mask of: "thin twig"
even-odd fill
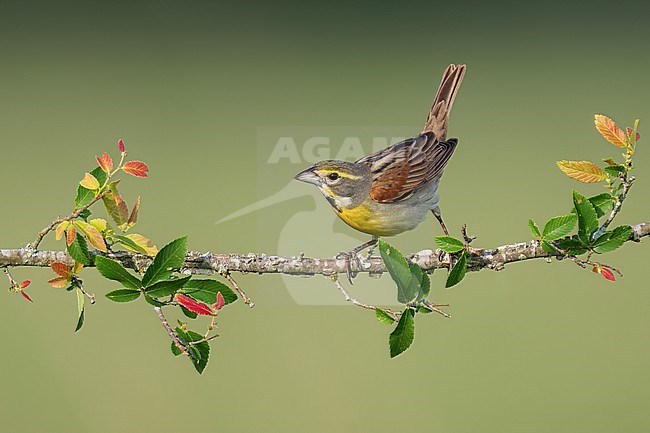
[[[354,305],[358,306],[365,309],[373,310],[377,310],[377,307],[361,302],[356,299],[351,297],[347,291],[340,282],[337,275],[334,275],[329,277],[329,278],[335,285],[338,289],[344,296],[346,301],[350,302]],[[391,310],[386,308],[382,308],[383,311],[387,312],[395,321],[399,321],[399,315]]]
[[[228,280],[233,287],[239,294],[243,300],[245,304],[249,306],[251,308],[253,308],[255,304],[254,303],[239,286],[227,270],[223,270],[225,271],[220,272],[222,276]]]
[[[29,249],[36,250],[41,242],[45,236],[59,224],[65,221],[69,221],[77,217],[86,210],[88,209],[95,203],[106,195],[108,191],[106,191],[98,195],[91,200],[91,202],[75,211],[71,213],[68,217],[62,218],[60,217],[56,219],[42,230],[38,234],[34,242],[33,242],[26,247]]]
[[[444,306],[448,307],[451,305],[447,304],[434,304],[430,303],[427,299],[424,299],[423,302],[424,307],[443,316],[447,318],[451,318],[451,315],[442,310],[436,307]]]
[[[635,180],[635,176],[630,176],[629,180],[625,174],[621,173],[620,178],[623,188],[621,194],[617,196],[616,202],[609,216],[601,226],[593,235],[593,239],[595,239],[602,235],[606,230],[620,211],[623,203],[626,198],[630,188]]]
[[[10,273],[10,272],[7,266],[3,267],[3,270],[7,277],[10,283],[12,289],[19,285],[18,284],[15,280]]]
[[[91,304],[95,304],[95,298],[94,294],[92,294],[86,291],[81,280],[77,278],[74,278],[73,281],[74,281],[74,285],[76,285],[89,300]]]
[[[183,344],[180,340],[177,335],[168,322],[161,309],[163,308],[155,306],[154,309],[160,321],[175,345],[182,353],[191,357],[194,361],[198,362],[198,360]]]

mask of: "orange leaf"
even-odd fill
[[[606,268],[600,268],[599,271],[604,278],[608,280],[613,282],[615,281],[615,277],[612,271]]]
[[[104,172],[109,173],[110,173],[113,168],[113,163],[112,159],[108,153],[104,152],[101,157],[96,157],[96,159],[100,167]]]
[[[100,185],[98,181],[93,175],[89,173],[85,173],[85,175],[83,179],[79,182],[80,185],[85,188],[91,190],[95,190],[99,189]]]
[[[57,241],[61,239],[64,233],[66,228],[68,227],[69,223],[68,221],[62,221],[57,227],[55,232]]]
[[[101,234],[95,227],[84,221],[78,220],[74,223],[86,236],[91,245],[98,250],[105,252],[107,251],[106,245],[104,240]]]
[[[148,166],[144,162],[138,161],[129,161],[124,164],[123,169],[126,173],[130,174],[137,177],[146,178],[149,170]]]
[[[29,281],[31,280],[24,280],[19,284],[19,288],[22,289],[23,289],[29,286],[31,282]]]
[[[127,222],[127,229],[133,226],[137,221],[138,214],[140,205],[140,197],[138,197]]]
[[[57,277],[48,281],[48,284],[55,288],[64,288],[68,286],[70,281],[68,278],[62,277]]]
[[[595,124],[597,129],[604,138],[611,143],[616,146],[622,148],[627,148],[626,138],[625,134],[617,124],[607,116],[596,114],[595,117]]]
[[[120,153],[126,153],[125,146],[123,139],[119,139],[118,142],[118,151],[119,149]]]
[[[213,313],[209,306],[202,302],[198,302],[190,297],[182,294],[176,294],[176,298],[179,303],[189,310],[197,314],[204,315],[213,315]]]
[[[633,132],[632,128],[627,127],[626,130],[628,138],[629,137],[631,137]],[[639,132],[636,132],[635,139],[635,141],[639,141],[641,137]]]
[[[72,244],[74,241],[76,237],[76,228],[73,226],[75,225],[71,225],[67,228],[66,233],[66,242],[68,246]]]
[[[23,291],[20,292],[24,299],[25,299],[30,302],[33,302],[31,298]]]
[[[65,263],[57,262],[53,262],[50,266],[52,270],[60,276],[66,278],[70,277],[72,273],[71,268],[64,264]]]
[[[587,161],[569,161],[563,160],[557,162],[558,167],[571,178],[580,182],[587,183],[592,183],[601,181],[607,178],[607,174],[599,167],[592,163]]]

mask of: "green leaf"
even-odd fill
[[[187,276],[179,278],[160,281],[157,283],[145,289],[145,294],[149,296],[154,298],[158,298],[171,295],[175,293],[185,285],[191,278],[191,276]]]
[[[197,358],[196,360],[191,357],[189,357],[192,363],[199,374],[202,373],[206,366],[209,358],[210,347],[208,342],[204,342],[194,345],[189,345],[190,342],[194,342],[203,339],[203,336],[191,330],[184,331],[177,327],[175,330],[179,338],[185,347]]]
[[[237,300],[237,295],[226,285],[218,281],[207,279],[190,279],[178,292],[189,296],[198,301],[204,302],[208,304],[214,304],[216,301],[217,293],[221,292],[226,305],[231,303]]]
[[[607,193],[602,193],[595,196],[589,198],[589,200],[593,206],[596,212],[598,218],[610,212],[613,208],[615,200],[611,194]]]
[[[91,215],[91,211],[89,209],[85,209],[84,211],[80,213],[78,217],[85,221],[87,221],[88,217]]]
[[[552,218],[545,223],[542,235],[545,240],[556,240],[569,234],[575,226],[577,221],[576,215],[565,215]]]
[[[67,246],[67,251],[71,258],[80,263],[86,266],[90,264],[90,256],[86,240],[81,236],[77,235],[74,240],[71,244]]]
[[[529,219],[528,224],[531,233],[534,238],[538,239],[542,236],[540,232],[540,230],[537,224],[531,219]]]
[[[85,299],[83,291],[79,288],[77,286],[76,290],[78,309],[78,320],[76,325],[75,332],[76,332],[82,328],[84,321],[84,309]]]
[[[393,317],[389,315],[386,311],[380,308],[375,308],[376,317],[378,321],[386,325],[390,325],[394,323],[394,321]]]
[[[624,173],[626,168],[622,165],[618,164],[615,165],[607,166],[603,169],[607,174],[613,177],[618,178],[618,174],[620,173]]]
[[[108,279],[120,282],[122,284],[127,288],[137,290],[141,288],[142,284],[140,280],[129,272],[119,263],[111,259],[101,256],[95,256],[95,265],[102,276]]]
[[[427,297],[430,291],[430,281],[429,277],[426,272],[423,271],[418,264],[414,263],[410,265],[411,272],[417,279],[418,275],[420,279],[420,289],[416,300],[419,301]]]
[[[438,247],[442,250],[449,253],[455,253],[460,251],[465,248],[463,241],[457,239],[450,236],[436,236],[435,241]]]
[[[626,225],[617,227],[613,231],[605,233],[595,240],[593,244],[593,250],[597,253],[607,253],[615,250],[624,244],[630,237],[632,233],[631,227]]]
[[[76,196],[74,202],[75,208],[78,209],[83,207],[89,204],[95,196],[94,192],[78,184]]]
[[[156,307],[161,307],[167,305],[165,302],[158,301],[158,300],[150,296],[145,293],[144,297],[146,302]]]
[[[424,314],[428,314],[433,312],[432,310],[422,305],[419,305],[417,308],[417,312],[420,313]]]
[[[400,303],[406,304],[417,299],[421,292],[422,276],[412,269],[402,254],[395,248],[380,239],[378,243],[380,253],[388,271],[394,281],[396,282],[398,290],[397,299]]]
[[[393,358],[402,353],[410,347],[414,339],[414,310],[410,308],[406,308],[402,314],[396,327],[391,333],[389,337],[390,357]]]
[[[463,252],[458,259],[449,273],[447,279],[445,287],[449,288],[459,283],[464,277],[466,273],[467,267],[467,252]]]
[[[545,252],[553,254],[557,253],[557,251],[548,241],[544,240],[542,240],[541,244],[542,248]]]
[[[178,305],[185,316],[192,319],[196,319],[198,316],[198,314],[191,311],[181,305]]]
[[[584,254],[587,250],[583,248],[582,244],[578,239],[574,238],[567,238],[569,239],[564,239],[556,241],[555,244],[558,248],[564,251],[570,255],[577,255]]]
[[[129,302],[135,300],[139,297],[141,293],[139,290],[127,289],[120,289],[109,292],[105,296],[109,299],[115,302]]]
[[[173,340],[171,343],[171,350],[174,356],[178,356],[182,353],[180,349],[178,348],[174,342]]]
[[[79,185],[77,189],[77,194],[75,198],[75,210],[83,207],[90,203],[95,196],[94,192],[90,190]],[[97,167],[89,173],[97,179],[100,185],[102,186],[106,179],[106,173],[99,167]]]
[[[185,259],[187,251],[187,236],[176,239],[162,248],[155,257],[152,263],[147,269],[142,279],[142,283],[145,287],[149,287],[158,282],[169,278],[173,270],[181,267]]]
[[[591,235],[598,229],[598,220],[596,212],[591,202],[578,192],[573,191],[573,199],[574,205],[578,218],[578,237],[584,245],[589,245],[591,241]]]

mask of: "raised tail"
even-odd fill
[[[445,70],[442,80],[435,97],[433,103],[422,132],[432,132],[440,140],[444,140],[446,137],[449,115],[466,70],[466,64],[457,65],[451,64]]]

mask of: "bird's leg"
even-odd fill
[[[439,222],[445,234],[445,235],[449,236],[449,233],[443,220],[441,214],[440,208],[437,205],[435,208],[431,210],[431,211],[436,218]]]
[[[378,238],[373,236],[372,239],[356,247],[348,252],[341,252],[336,255],[336,259],[346,259],[346,274],[350,283],[353,284],[353,274],[351,265],[353,260],[357,264],[360,269],[361,265],[358,254],[366,248],[370,248],[370,255],[378,241]]]
[[[439,222],[445,234],[445,235],[449,236],[449,233],[443,220],[441,214],[440,208],[437,205],[435,208],[431,210],[431,211],[436,218]],[[444,254],[448,254],[449,260],[449,268],[450,272],[453,267],[453,260],[451,254],[443,252],[442,252],[438,259],[441,261],[443,260],[443,256]]]

